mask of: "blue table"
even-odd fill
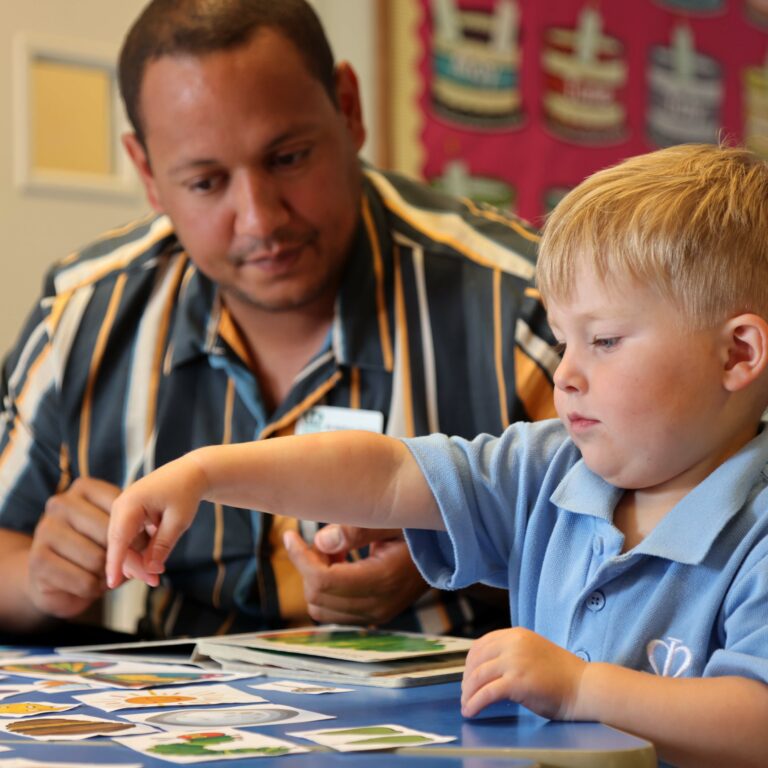
[[[249,684],[264,682],[264,677],[229,682],[234,686],[262,696],[271,702],[334,715],[337,719],[289,725],[269,724],[253,729],[279,738],[291,731],[390,723],[439,734],[457,736],[456,741],[445,744],[377,753],[335,753],[307,742],[301,744],[314,750],[311,754],[198,763],[211,768],[234,768],[244,764],[266,768],[332,768],[345,765],[366,768],[528,768],[539,763],[570,768],[653,768],[657,765],[654,748],[646,741],[597,723],[567,723],[547,721],[511,703],[498,703],[473,720],[463,719],[459,709],[460,685],[455,683],[400,689],[357,687],[350,693],[308,696],[279,691],[261,691],[248,688]],[[146,757],[102,737],[74,742],[40,742],[18,736],[0,734],[0,743],[13,748],[14,752],[0,753],[0,758],[15,757],[71,763],[141,763],[147,768],[166,768],[174,763]],[[72,693],[48,693],[33,693],[29,699],[73,702]],[[134,710],[106,713],[82,706],[71,712],[114,718]],[[22,682],[29,679],[6,677],[2,684]]]

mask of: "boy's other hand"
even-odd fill
[[[68,489],[49,498],[43,515],[35,530],[29,553],[29,579],[31,600],[37,609],[49,615],[67,619],[79,615],[104,594],[106,587],[104,572],[107,541],[108,511],[112,502],[119,495],[119,488],[109,483],[91,478],[77,478]]]
[[[564,720],[574,719],[578,692],[581,679],[587,666],[586,662],[536,633],[520,627],[490,632],[474,642],[468,654],[462,685],[462,715],[472,717],[494,701],[507,700],[517,702],[545,717]]]
[[[285,534],[284,541],[289,557],[303,578],[305,596],[311,618],[321,623],[335,623],[361,625],[376,625],[385,624],[415,602],[428,588],[415,567],[400,530],[376,530],[329,524],[316,533],[314,547],[309,547],[294,530]],[[369,557],[350,562],[344,559],[349,551],[369,544]]]

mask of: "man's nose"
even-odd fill
[[[243,172],[233,179],[232,188],[235,219],[235,234],[242,236],[265,238],[272,236],[275,231],[289,222],[290,214],[278,184],[266,174],[247,173]]]

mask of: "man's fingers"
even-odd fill
[[[86,571],[70,562],[51,553],[44,562],[38,559],[35,563],[37,574],[36,589],[41,593],[58,593],[67,594],[77,598],[92,601],[100,597],[104,592],[106,587],[101,572],[97,574]]]
[[[301,537],[296,531],[287,531],[283,537],[283,543],[290,560],[302,576],[312,575],[327,568],[329,564],[329,558],[312,549]]]
[[[67,524],[63,521],[54,518],[44,517],[39,524],[35,536],[35,540],[31,549],[32,565],[35,566],[40,558],[44,558],[48,552],[73,565],[76,569],[103,577],[105,558],[105,548],[92,538]]]
[[[108,512],[113,502],[121,492],[119,487],[105,481],[94,478],[85,478],[81,477],[76,479],[70,487],[69,491],[74,494],[80,495],[91,504],[106,512]]]
[[[403,538],[402,530],[396,529],[372,529],[332,524],[320,529],[315,535],[314,544],[317,549],[326,554],[335,554],[363,547],[374,542]]]

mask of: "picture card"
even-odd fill
[[[123,716],[126,720],[168,730],[172,729],[209,728],[248,728],[278,724],[280,725],[334,719],[334,716],[283,705],[269,703],[234,707],[223,707],[203,709],[199,708],[190,708],[148,713],[127,714]]]
[[[454,741],[456,737],[439,735],[415,730],[395,724],[374,725],[296,732],[290,732],[289,736],[304,738],[337,751],[346,752],[391,749],[408,746],[423,746]]]
[[[278,756],[309,752],[306,748],[290,742],[261,734],[226,728],[198,731],[193,730],[180,733],[157,733],[149,735],[124,738],[115,738],[114,741],[142,754],[149,758],[160,759],[182,764],[222,760]]]
[[[126,662],[118,662],[69,658],[57,655],[27,657],[21,660],[0,663],[0,670],[11,674],[39,679],[67,680],[71,682],[94,684],[104,687],[142,688],[181,684],[239,679],[248,676],[239,674],[205,671],[198,668],[180,665],[145,664]]]
[[[49,680],[39,680],[35,682],[30,686],[33,690],[54,693],[89,690],[102,690],[106,687],[102,684],[87,683],[64,679],[53,679]]]
[[[235,704],[265,702],[266,698],[246,692],[225,684],[208,684],[184,687],[156,688],[137,690],[111,690],[73,696],[73,698],[84,704],[109,712],[125,709],[169,707],[206,706],[225,704]]]
[[[116,734],[137,734],[150,732],[154,729],[130,723],[111,720],[84,715],[67,715],[65,716],[46,716],[29,719],[24,719],[7,722],[0,722],[0,730],[10,733],[42,741],[80,740],[98,736],[112,736]]]
[[[17,702],[0,702],[0,718],[21,718],[63,712],[76,708],[79,704],[38,701],[21,701]]]
[[[300,681],[282,680],[273,682],[249,685],[248,687],[259,690],[274,691],[304,695],[311,695],[352,692],[353,689]]]

